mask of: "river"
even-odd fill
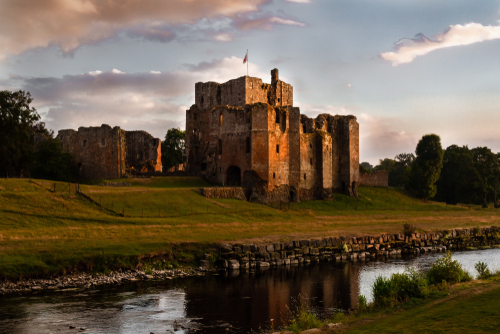
[[[380,275],[387,277],[396,272],[403,272],[409,265],[425,270],[442,254],[434,253],[410,258],[396,258],[364,262],[324,263],[248,272],[225,272],[198,277],[181,278],[159,282],[144,281],[120,286],[103,286],[92,290],[74,291],[55,291],[48,293],[19,296],[8,296],[0,298],[0,333],[18,334],[43,333],[78,333],[81,327],[85,327],[84,333],[118,333],[123,334],[156,333],[244,333],[270,327],[272,321],[275,327],[281,325],[292,299],[305,298],[320,313],[331,314],[334,309],[356,308],[359,294],[365,295],[370,302],[372,298],[371,287],[376,277]],[[493,271],[500,270],[500,248],[491,250],[454,252],[453,255],[472,275],[476,275],[474,264],[482,260]],[[70,324],[76,328],[69,329]]]

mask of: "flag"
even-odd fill
[[[248,50],[243,60],[243,64],[245,64],[248,60]]]

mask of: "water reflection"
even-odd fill
[[[196,327],[198,333],[243,333],[270,326],[270,319],[274,319],[274,325],[279,326],[286,313],[292,299],[300,295],[308,297],[312,306],[321,313],[330,314],[334,308],[356,308],[359,293],[371,300],[371,287],[376,277],[380,275],[387,277],[396,272],[402,272],[409,266],[415,266],[425,270],[440,254],[427,254],[421,257],[410,259],[395,258],[371,262],[324,263],[298,267],[290,267],[252,272],[234,272],[162,282],[141,282],[125,286],[101,288],[97,290],[79,292],[53,292],[48,294],[22,297],[5,297],[0,299],[0,333],[78,333],[78,327],[86,327],[85,333],[192,333]],[[492,250],[454,253],[454,258],[459,260],[471,274],[475,274],[474,264],[484,260],[492,271],[500,269],[500,250]],[[77,329],[69,329],[69,324],[76,325]]]

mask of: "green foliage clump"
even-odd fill
[[[403,302],[408,300],[413,297],[418,298],[426,296],[427,292],[427,282],[424,276],[413,268],[408,268],[406,272],[402,273],[393,273],[390,278],[385,278],[381,276],[377,277],[372,288],[375,305],[382,306],[388,306],[396,302]]]
[[[162,161],[163,171],[167,171],[171,167],[184,163],[186,161],[185,150],[185,131],[181,130],[178,128],[173,128],[168,130],[165,136],[165,140],[161,142],[161,157]]]
[[[491,276],[491,273],[489,269],[485,263],[480,261],[475,264],[475,268],[478,273],[478,278],[481,279],[485,279]]]
[[[33,100],[29,92],[19,90],[15,92],[5,90],[0,92],[0,162],[0,176],[21,176],[28,171],[31,163],[32,155],[34,148],[34,137],[36,133],[48,134],[44,122],[39,122],[40,117],[35,108],[29,106]]]
[[[367,298],[363,295],[359,295],[358,298],[358,309],[362,311],[366,310],[368,306],[367,302]]]
[[[295,333],[299,333],[305,330],[314,328],[318,328],[323,327],[324,323],[313,311],[310,307],[307,299],[300,295],[299,295],[297,299],[293,298],[292,299],[290,308],[287,305],[287,312],[288,324],[287,329]]]
[[[472,279],[471,275],[467,271],[463,269],[461,264],[457,260],[453,260],[451,252],[447,251],[444,255],[434,262],[427,274],[427,279],[430,284],[436,285],[445,282],[451,284],[468,281]]]
[[[74,157],[69,153],[63,152],[61,148],[61,144],[58,139],[50,138],[50,137],[40,143],[36,151],[33,156],[32,176],[39,179],[42,179],[58,181],[73,181],[77,180],[78,172],[74,161]]]
[[[415,193],[419,197],[425,200],[432,198],[436,194],[437,188],[435,184],[439,180],[443,162],[443,150],[441,145],[440,136],[433,134],[427,134],[429,135],[424,135],[417,145],[416,150],[416,157],[414,162],[412,163],[407,184],[407,188]]]

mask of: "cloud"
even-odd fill
[[[303,27],[307,24],[290,19],[287,19],[275,16],[264,15],[261,17],[255,18],[257,17],[250,16],[242,16],[235,18],[233,24],[237,29],[244,30],[262,29],[263,30],[271,30],[274,24],[290,25]]]
[[[3,0],[0,5],[0,60],[11,54],[16,55],[30,49],[42,47],[57,46],[65,53],[69,54],[83,44],[90,44],[114,37],[123,32],[133,37],[142,37],[149,40],[164,42],[170,41],[175,35],[171,28],[177,26],[185,24],[194,24],[205,18],[235,17],[239,15],[258,11],[260,6],[270,1],[268,0],[171,0],[165,1],[149,0],[133,1],[111,0],[106,1],[96,0]]]
[[[308,0],[286,0],[287,2],[298,3],[309,3],[312,1]]]
[[[214,40],[223,42],[227,42],[232,41],[233,37],[232,34],[228,33],[220,33],[222,34],[217,34],[214,36]]]
[[[0,83],[0,89],[22,89],[30,92],[34,99],[33,105],[39,112],[49,128],[56,130],[71,128],[76,129],[81,126],[99,126],[104,123],[113,126],[119,126],[128,130],[145,130],[158,137],[163,137],[170,127],[185,127],[185,111],[194,101],[194,86],[197,81],[212,81],[223,82],[246,74],[246,66],[242,64],[242,58],[229,57],[193,65],[187,64],[178,70],[169,72],[152,71],[136,73],[126,73],[116,69],[105,71],[97,70],[77,75],[66,75],[61,78],[47,77],[26,77],[14,76]],[[254,63],[249,65],[250,74],[270,80],[270,74],[263,73]]]
[[[425,55],[435,50],[456,46],[468,45],[489,40],[500,39],[500,26],[486,26],[476,23],[471,23],[464,25],[451,25],[447,31],[441,34],[436,35],[432,40],[421,34],[416,35],[414,39],[402,39],[396,43],[396,52],[387,52],[379,54],[384,60],[391,61],[393,66],[397,66],[401,64],[412,62],[416,57]]]
[[[354,106],[341,106],[319,105],[300,103],[294,103],[299,106],[302,113],[310,117],[315,117],[320,114],[325,113],[336,115],[355,115],[360,126],[360,161],[368,161],[373,164],[378,164],[379,159],[392,158],[398,154],[404,152],[414,152],[417,143],[419,138],[413,133],[405,130],[406,126],[402,121],[395,118],[374,116],[362,111],[362,108]]]

